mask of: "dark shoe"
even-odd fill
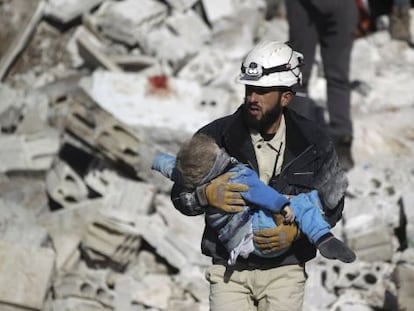
[[[345,171],[348,171],[353,168],[354,164],[354,162],[351,151],[352,141],[352,137],[350,136],[344,136],[346,137],[337,138],[335,141],[335,149],[338,156],[339,161],[342,167]]]
[[[316,245],[322,256],[329,259],[337,259],[343,262],[348,263],[355,261],[356,257],[355,253],[347,246],[341,241],[336,238],[330,233],[328,233],[320,238],[317,242]]]

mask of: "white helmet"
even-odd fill
[[[302,74],[299,67],[303,64],[303,55],[300,53],[295,51],[285,43],[274,41],[266,41],[259,44],[251,50],[242,62],[241,72],[237,80],[238,82],[243,84],[264,87],[282,86],[291,88],[300,85],[302,81]]]

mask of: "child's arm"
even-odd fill
[[[168,178],[173,181],[177,181],[174,178],[174,173],[176,158],[175,156],[162,152],[158,152],[160,153],[157,153],[153,160],[152,164],[151,169],[155,170],[159,172],[164,176]]]
[[[259,178],[256,172],[249,168],[245,166],[237,166],[235,169],[236,175],[231,181],[247,185],[249,190],[241,193],[241,194],[244,199],[250,203],[259,206],[257,207],[263,208],[275,213],[281,211],[283,207],[289,204],[289,200],[285,196],[281,194],[271,187],[262,182]]]

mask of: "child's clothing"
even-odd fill
[[[280,212],[284,206],[289,204],[294,212],[296,222],[304,234],[315,244],[322,237],[330,233],[330,226],[321,215],[322,207],[317,192],[302,193],[293,197],[289,200],[284,196],[262,182],[254,171],[233,159],[233,164],[227,172],[233,172],[234,176],[229,179],[229,183],[237,183],[244,184],[249,187],[248,191],[241,193],[242,197],[248,202],[250,206],[245,206],[244,211],[232,214],[226,213],[211,206],[206,209],[206,223],[217,231],[219,239],[229,252],[229,265],[234,264],[238,256],[247,257],[251,252],[264,257],[275,257],[285,252],[287,249],[271,253],[263,254],[260,249],[254,247],[253,233],[259,230],[277,227],[273,215]],[[180,180],[180,174],[175,171],[175,156],[160,152],[154,159],[152,168],[160,172],[165,176],[176,182]],[[225,173],[224,171],[218,172],[211,172],[207,175],[216,176]],[[204,178],[201,184],[211,181]]]

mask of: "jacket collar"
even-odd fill
[[[224,147],[232,157],[234,157],[241,162],[249,164],[255,171],[258,171],[258,165],[249,131],[243,119],[243,115],[242,106],[240,106],[237,111],[233,114],[228,126],[225,130],[224,135]],[[313,127],[308,126],[309,121],[300,116],[289,108],[285,108],[284,113],[286,125],[286,146],[284,158],[284,165],[290,162],[312,145],[319,145],[321,137],[315,131],[309,130]]]

